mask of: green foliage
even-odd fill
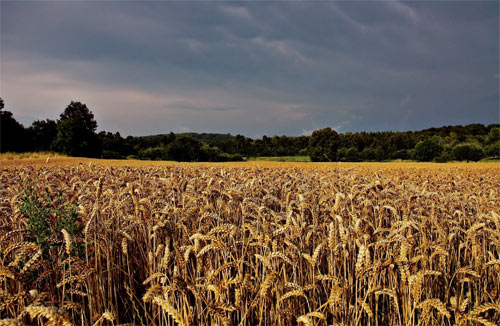
[[[433,161],[433,162],[442,163],[448,162],[453,160],[453,155],[447,150],[443,150],[440,155],[434,158]]]
[[[28,134],[31,141],[31,149],[39,151],[47,151],[52,149],[52,146],[57,136],[57,123],[53,120],[48,119],[46,120],[38,120],[33,122],[31,126],[27,130]]]
[[[380,146],[377,146],[375,149],[375,155],[374,159],[377,161],[381,161],[385,160],[386,156],[384,149]]]
[[[311,160],[309,156],[304,155],[301,155],[297,156],[274,156],[270,157],[270,156],[265,157],[265,156],[256,157],[252,157],[247,160],[250,161],[265,161],[286,162],[311,162]]]
[[[377,151],[375,148],[371,147],[366,147],[361,151],[360,155],[360,159],[363,161],[376,161],[378,156],[380,155],[380,151]]]
[[[71,101],[70,103],[63,112],[60,116],[60,122],[69,121],[73,122],[77,122],[84,130],[91,132],[95,132],[97,128],[97,123],[92,112],[90,111],[86,105],[80,102]]]
[[[347,161],[346,155],[347,157],[347,152],[348,148],[344,147],[342,147],[338,149],[336,155],[338,161]]]
[[[49,245],[48,240],[52,233],[51,226],[49,221],[50,217],[50,209],[44,205],[35,193],[36,193],[33,185],[29,185],[23,189],[23,194],[20,203],[20,210],[24,215],[28,217],[27,229],[30,233],[36,243],[40,245],[45,251]]]
[[[485,154],[481,146],[475,143],[463,143],[456,145],[453,149],[452,154],[455,159],[461,161],[478,161],[485,156]]]
[[[143,160],[161,160],[166,159],[166,153],[164,149],[165,148],[157,147],[150,147],[139,151],[139,158]]]
[[[487,137],[486,138],[486,143],[488,144],[492,144],[500,141],[500,127],[494,127],[496,128],[491,128],[491,129]]]
[[[134,152],[133,147],[127,142],[121,136],[118,132],[114,133],[102,131],[98,135],[99,141],[102,147],[102,157],[108,159],[125,159],[129,155]]]
[[[419,161],[432,161],[434,158],[439,156],[443,150],[443,149],[439,142],[436,138],[432,137],[433,138],[427,138],[422,141],[418,142],[415,147],[415,159]]]
[[[77,240],[82,237],[83,227],[79,222],[77,208],[76,204],[72,204],[64,200],[61,193],[52,197],[46,190],[43,194],[34,184],[30,184],[23,187],[22,196],[20,200],[19,206],[21,213],[28,218],[27,229],[29,232],[29,240],[38,243],[45,252],[54,246],[50,240],[52,238],[57,238],[61,236],[61,230],[65,229],[73,239],[73,250],[79,253],[82,253],[83,243]]]
[[[203,154],[202,155],[204,161],[211,161],[213,162],[222,161],[224,160],[220,157],[223,153],[218,147],[214,146],[213,147],[206,144],[202,144],[201,150]]]
[[[168,145],[166,149],[166,152],[168,159],[178,161],[202,161],[202,151],[201,149],[202,143],[190,137],[185,136],[181,136],[176,138],[173,142]]]
[[[410,159],[410,155],[409,150],[403,149],[399,150],[398,150],[392,153],[391,158],[392,159],[397,159],[406,160]]]
[[[497,141],[490,144],[485,147],[485,154],[490,157],[495,158],[500,158],[500,140],[497,140]]]
[[[56,232],[60,232],[63,228],[73,237],[77,237],[81,235],[83,230],[83,225],[79,225],[77,206],[64,201],[64,200],[60,195],[58,198],[58,208],[53,208],[53,213],[57,218],[57,225],[52,229]]]
[[[239,161],[243,161],[243,157],[239,154],[232,154],[224,153],[222,152],[218,157],[213,160],[213,161],[220,162]],[[208,159],[205,161],[209,161]]]
[[[347,150],[346,155],[346,160],[350,162],[356,162],[360,161],[360,157],[357,148],[353,147],[351,147]]]
[[[353,147],[345,148],[347,147],[342,147],[337,150],[337,158],[339,161],[348,162],[355,162],[360,161],[360,154],[357,149],[358,148]]]
[[[309,143],[308,147],[309,151],[309,155],[312,161],[317,161],[321,162],[328,161],[337,161],[337,151],[339,147],[340,143],[340,137],[338,133],[330,128],[325,128],[323,129],[314,131],[309,139]]]
[[[1,129],[1,151],[41,151],[52,150],[72,156],[97,157],[112,159],[136,158],[148,160],[205,161],[230,161],[241,160],[245,157],[284,157],[309,156],[312,161],[383,161],[393,159],[412,159],[422,161],[447,161],[453,158],[453,148],[462,143],[471,143],[483,148],[485,155],[493,158],[500,157],[500,124],[485,125],[479,124],[471,124],[463,126],[446,126],[417,131],[397,132],[348,132],[340,134],[330,128],[326,128],[314,131],[311,136],[263,136],[259,139],[253,139],[240,135],[205,133],[165,134],[137,137],[130,136],[123,138],[120,134],[103,131],[96,135],[97,124],[92,113],[85,104],[78,102],[71,102],[61,115],[57,122],[50,120],[36,121],[26,129],[14,119],[12,113],[4,110],[3,101],[0,97]]]
[[[101,148],[99,140],[95,132],[97,125],[92,112],[88,109],[86,105],[79,102],[72,101],[60,116],[60,118],[57,123],[57,135],[54,144],[54,148],[58,151],[71,156],[92,157],[98,157],[101,153]]]

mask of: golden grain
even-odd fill
[[[175,325],[380,325],[500,325],[500,191],[500,164],[492,164],[334,164],[205,163],[189,164],[90,160],[54,157],[47,162],[1,163],[0,190],[0,313],[0,325],[33,324],[32,317],[42,324],[67,325]],[[85,227],[82,234],[70,235],[65,228],[50,236],[48,248],[37,245],[35,236],[27,228],[27,218],[19,210],[21,186],[33,180],[50,195],[59,195],[79,207],[78,225]]]

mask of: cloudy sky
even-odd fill
[[[416,130],[440,125],[499,122],[499,1],[351,2],[270,2],[266,1],[234,2],[227,1],[205,2],[194,1],[88,2],[53,1],[49,2],[11,2],[1,0],[0,91],[8,109],[26,126],[36,119],[57,118],[72,99],[86,103],[96,116],[100,130],[119,131],[123,135],[144,135],[184,131],[233,133],[256,137],[264,135],[299,135],[328,126],[340,131]]]

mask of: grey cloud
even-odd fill
[[[169,108],[171,108],[181,110],[188,110],[201,112],[214,111],[222,112],[229,111],[233,111],[238,109],[234,107],[214,106],[202,106],[187,102],[175,102],[171,104],[170,103]]]
[[[124,134],[144,134],[186,129],[203,131],[236,132],[252,136],[267,134],[300,134],[305,130],[343,124],[342,131],[426,128],[431,125],[498,122],[499,93],[498,62],[498,2],[288,2],[119,2],[1,2],[1,69],[2,95],[10,107],[21,116],[45,118],[45,114],[59,112],[69,96],[81,96],[94,102],[102,120],[100,129],[119,129]],[[133,113],[139,105],[144,114],[135,116],[131,122],[121,112]],[[34,105],[41,102],[51,107],[43,110]],[[25,93],[37,94],[41,99],[29,99]]]

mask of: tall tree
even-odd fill
[[[483,150],[479,144],[471,143],[462,143],[457,145],[453,149],[453,155],[455,159],[462,161],[466,160],[467,162],[472,161],[478,161],[486,155]]]
[[[429,137],[417,143],[415,147],[415,158],[419,161],[432,161],[434,158],[439,156],[443,150],[442,146],[440,145],[438,140],[433,137]]]
[[[14,118],[12,112],[4,110],[4,102],[2,98],[0,98],[0,152],[21,152],[27,149],[29,144],[27,140],[25,128]]]
[[[95,132],[97,127],[97,123],[92,112],[88,108],[85,104],[72,101],[60,116],[60,118],[57,123],[57,136],[54,145],[55,149],[70,156],[97,157],[101,155],[101,148],[99,140]]]
[[[337,161],[337,150],[340,144],[340,137],[336,131],[329,128],[325,128],[323,129],[314,131],[311,136],[309,140],[309,144],[308,151],[312,161]]]
[[[201,161],[203,158],[203,153],[201,149],[202,144],[198,141],[188,136],[182,136],[178,137],[166,147],[167,158],[171,160],[180,161]]]
[[[47,151],[52,149],[52,145],[56,138],[57,134],[57,125],[55,121],[50,119],[45,120],[37,120],[33,122],[31,126],[27,129],[28,135],[31,141],[31,150],[36,151]]]

